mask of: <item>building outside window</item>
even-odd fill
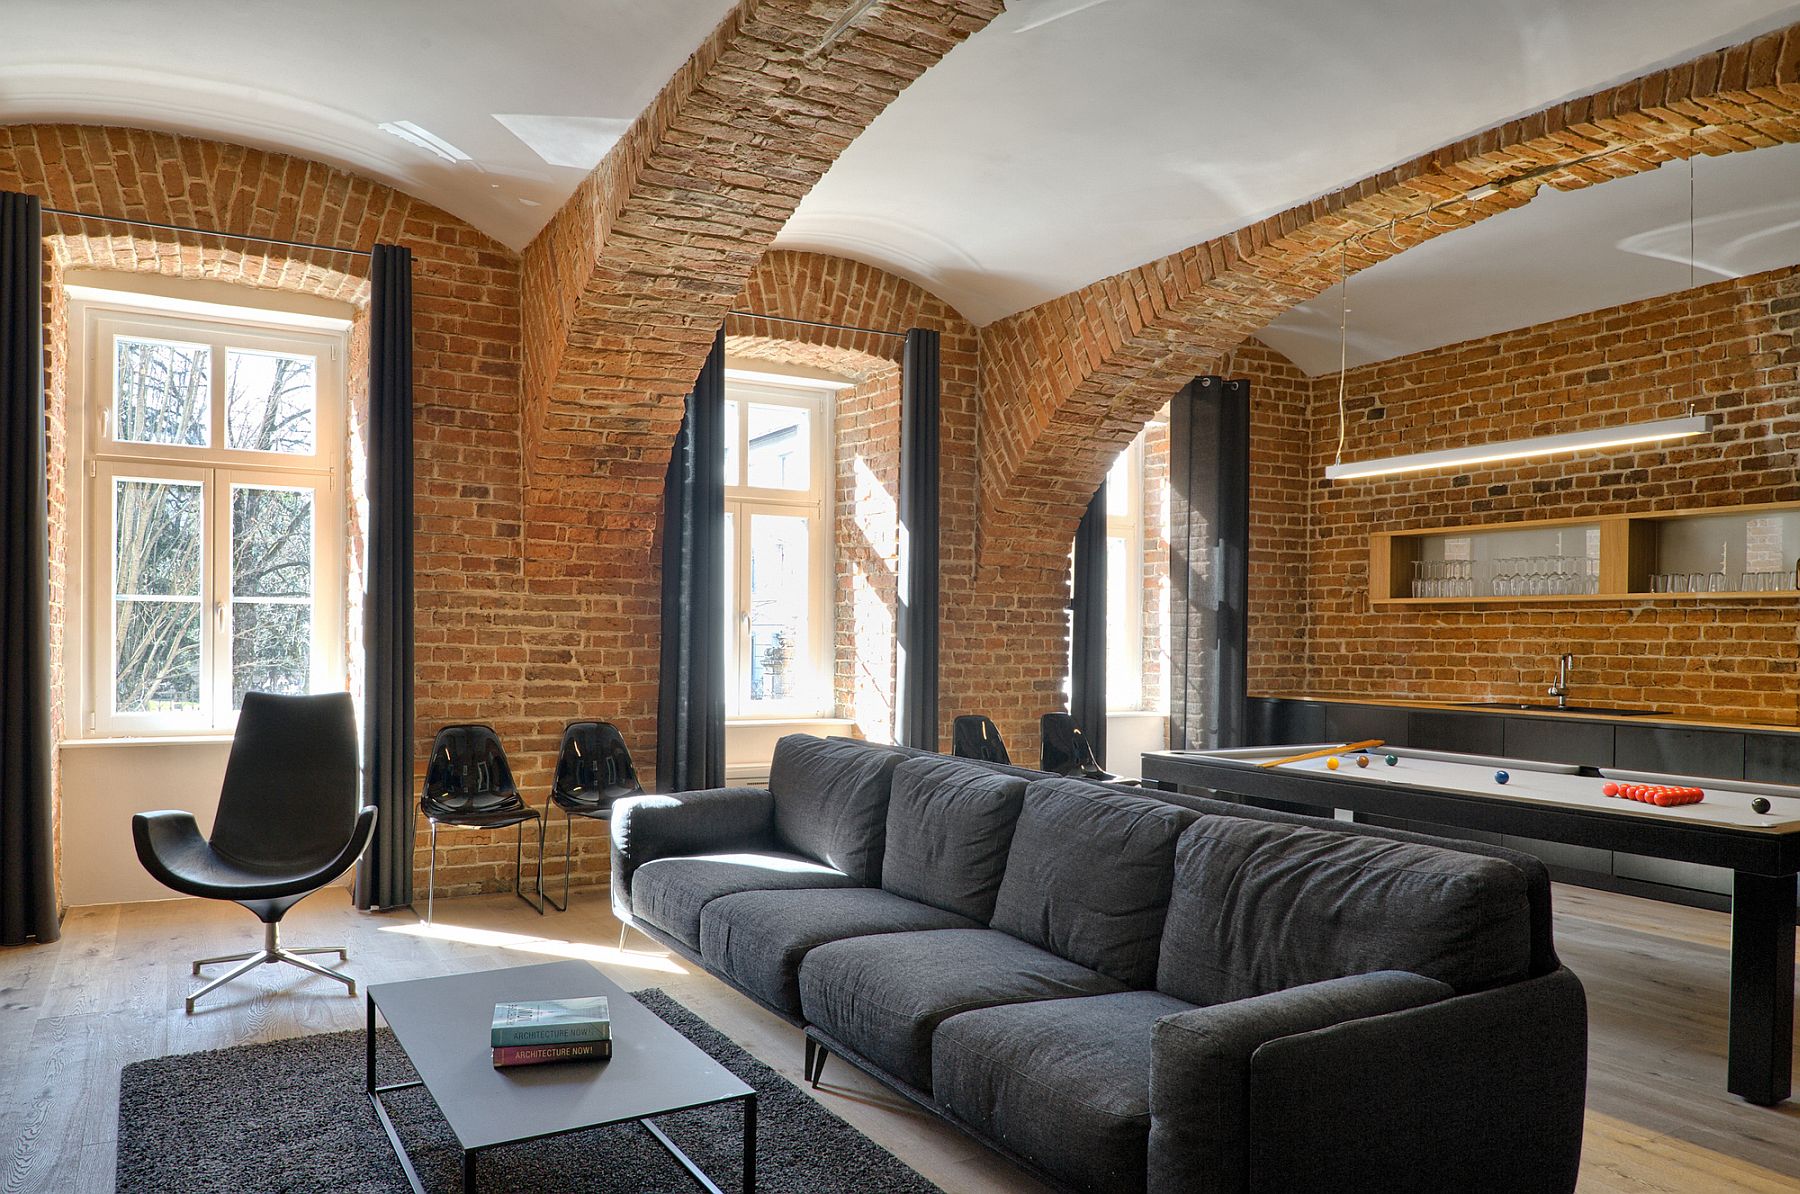
[[[344,422],[344,333],[195,315],[196,303],[139,308],[100,298],[82,298],[70,307],[81,405],[71,444],[83,476],[76,529],[85,613],[83,724],[91,736],[218,732],[232,728],[245,691],[300,693],[343,688]]]
[[[725,411],[725,547],[727,716],[744,719],[821,716],[831,713],[831,608],[829,601],[833,560],[827,496],[832,482],[828,451],[831,409],[829,388],[728,375]]]

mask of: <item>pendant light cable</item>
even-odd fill
[[[1340,243],[1340,362],[1338,396],[1339,436],[1334,464],[1341,465],[1347,436],[1346,391],[1347,377],[1347,317],[1349,310],[1347,303],[1347,242]]]

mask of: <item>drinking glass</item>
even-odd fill
[[[1706,592],[1708,583],[1706,574],[1695,572],[1688,575],[1688,591],[1694,593]]]
[[[1715,572],[1708,574],[1708,591],[1713,592],[1726,592],[1726,576],[1723,572]]]

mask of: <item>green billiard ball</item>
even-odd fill
[[[1396,766],[1398,762],[1397,756],[1393,754],[1389,754],[1385,756],[1385,764],[1391,767]]]

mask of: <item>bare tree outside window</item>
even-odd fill
[[[209,443],[211,398],[209,347],[118,336],[116,344],[115,398],[114,402],[115,438],[124,442],[204,447]]]

